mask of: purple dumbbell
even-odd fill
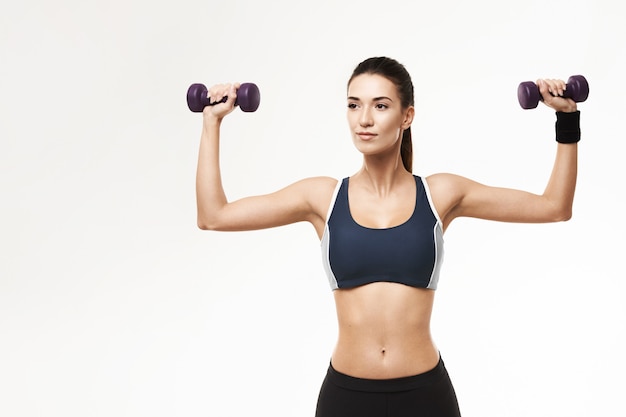
[[[531,81],[519,83],[517,94],[520,105],[523,109],[531,109],[536,108],[539,102],[543,100],[542,96],[537,85]],[[587,81],[583,75],[574,75],[569,78],[566,85],[566,89],[563,93],[563,98],[570,98],[577,102],[583,102],[588,98],[589,90],[589,86]]]
[[[193,112],[202,112],[205,107],[214,105],[226,102],[228,97],[223,97],[220,101],[211,102],[207,96],[208,90],[206,86],[202,84],[192,84],[189,88],[187,94],[187,102],[189,109]],[[235,105],[240,107],[243,112],[252,112],[256,111],[260,103],[260,92],[257,86],[252,83],[242,83],[237,91],[237,97],[235,101]]]

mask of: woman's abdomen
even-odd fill
[[[333,367],[341,373],[361,378],[376,379],[388,379],[416,375],[433,369],[438,364],[439,354],[430,334],[430,320],[435,291],[410,287],[402,284],[379,282],[351,289],[335,291],[339,333],[337,344],[332,359]]]

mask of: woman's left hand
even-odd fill
[[[566,84],[563,80],[553,79],[539,79],[536,84],[539,88],[539,90],[543,97],[543,103],[558,112],[573,112],[577,111],[577,106],[573,99],[561,97],[566,88]]]

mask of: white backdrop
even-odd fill
[[[255,82],[261,88],[262,104],[256,113],[233,112],[224,123],[222,155],[224,183],[229,199],[271,191],[309,175],[348,176],[360,167],[360,155],[353,149],[345,120],[345,84],[355,64],[370,56],[388,55],[405,64],[414,77],[418,115],[413,128],[417,175],[448,171],[490,184],[541,192],[549,175],[555,148],[552,112],[545,107],[525,112],[517,104],[516,89],[520,81],[584,74],[592,85],[588,102],[581,103],[583,139],[580,145],[580,177],[572,221],[546,225],[504,224],[458,219],[446,233],[446,257],[434,313],[433,331],[456,388],[464,417],[624,415],[626,329],[624,251],[623,132],[626,60],[624,12],[618,0],[428,1],[258,1],[27,0],[1,4],[0,34],[0,416],[311,416],[336,337],[333,299],[322,269],[317,237],[309,225],[301,224],[270,230],[232,234],[200,231],[196,228],[194,179],[202,116],[188,111],[184,96],[190,83]]]

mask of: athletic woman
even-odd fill
[[[197,225],[204,230],[237,231],[267,228],[305,221],[314,227],[321,241],[323,263],[335,299],[339,333],[328,371],[320,391],[316,417],[394,417],[413,416],[454,417],[460,414],[454,389],[430,332],[430,320],[443,252],[443,234],[456,217],[469,217],[500,221],[532,223],[566,221],[571,217],[577,172],[577,143],[580,137],[579,116],[575,102],[562,96],[567,84],[561,80],[541,80],[537,82],[545,104],[556,112],[556,159],[544,192],[540,195],[518,190],[487,186],[457,175],[442,173],[421,178],[412,174],[411,125],[415,114],[413,83],[404,66],[389,57],[375,57],[363,61],[355,69],[347,85],[347,118],[354,146],[363,156],[363,165],[356,173],[339,181],[328,177],[306,178],[271,194],[249,197],[229,202],[223,190],[219,164],[220,126],[225,116],[233,110],[239,84],[214,85],[207,94],[213,102],[228,96],[226,103],[205,107],[197,172]]]

